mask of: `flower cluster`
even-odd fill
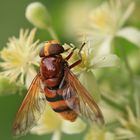
[[[19,38],[15,38],[15,37],[10,38],[8,44],[7,42],[7,47],[6,47],[0,52],[2,61],[0,64],[3,70],[0,74],[3,76],[7,77],[11,77],[9,79],[12,81],[17,81],[21,83],[22,84],[26,84],[28,88],[29,84],[30,83],[36,74],[36,72],[34,66],[35,65],[39,66],[38,65],[38,45],[39,41],[35,41],[34,43],[34,40],[36,29],[33,29],[30,33],[29,30],[25,30],[24,32],[23,28],[20,32]]]
[[[128,27],[123,27],[123,26],[134,10],[135,6],[135,3],[130,1],[131,2],[126,2],[119,0],[111,0],[111,1],[103,3],[102,5],[91,11],[87,17],[87,21],[85,25],[83,26],[80,35],[82,39],[84,37],[82,36],[87,36],[88,40],[89,40],[95,45],[98,47],[97,53],[101,53],[106,54],[110,53],[112,50],[112,43],[115,37],[121,37],[133,43],[137,46],[139,47],[140,41],[139,43],[140,34],[139,30],[138,30],[135,28],[130,26]]]

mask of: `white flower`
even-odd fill
[[[72,1],[68,2],[68,3],[65,8],[65,12],[63,16],[65,21],[64,29],[65,29],[67,35],[71,35],[71,37],[75,37],[75,36],[77,33],[77,29],[78,29],[83,26],[83,25],[86,21],[86,19],[87,15],[91,8],[91,3],[88,1]]]
[[[87,22],[81,31],[80,36],[83,37],[83,35],[88,37],[87,40],[89,40],[93,43],[94,47],[96,45],[98,49],[97,53],[102,54],[107,54],[111,52],[112,41],[114,38],[115,37],[120,37],[124,38],[129,41],[133,43],[137,46],[140,47],[140,31],[137,29],[133,27],[122,27],[126,21],[132,13],[134,9],[135,5],[135,4],[133,1],[129,2],[118,0],[111,0],[108,2],[106,2],[89,13],[89,15],[87,18]]]
[[[40,119],[35,127],[31,129],[31,133],[37,134],[40,135],[48,133],[53,133],[52,140],[60,140],[61,136],[61,132],[63,132],[67,134],[73,134],[80,133],[86,128],[86,124],[79,118],[74,122],[70,122],[66,120],[65,120],[62,118],[49,107],[49,104],[48,106],[47,104],[46,109],[42,115]]]
[[[113,54],[97,55],[96,54],[96,48],[93,48],[90,43],[91,42],[86,42],[86,44],[82,50],[81,52],[82,58],[82,62],[78,65],[73,68],[72,71],[79,76],[79,79],[81,82],[87,89],[91,94],[92,95],[94,96],[95,100],[98,100],[99,98],[100,92],[97,85],[94,74],[94,70],[98,68],[111,67],[115,67],[113,66],[119,67],[119,64],[120,60],[117,56]],[[75,62],[75,61],[79,59],[78,55],[78,48],[74,53],[72,57],[68,60],[69,64],[71,64]],[[72,45],[64,44],[64,48],[70,48],[71,46]],[[65,56],[67,55],[66,53]]]
[[[38,44],[39,40],[34,42],[35,33],[36,31],[34,28],[30,33],[29,30],[20,30],[20,33],[19,38],[15,38],[15,37],[10,38],[8,44],[7,42],[7,47],[6,47],[0,52],[1,56],[0,56],[3,61],[4,62],[0,62],[0,65],[3,71],[0,74],[6,77],[9,77],[9,80],[19,82],[23,84],[25,83],[28,88],[29,84],[32,80],[36,73],[34,66],[34,65],[38,65],[38,48],[39,50]]]
[[[95,127],[91,129],[86,135],[84,139],[85,140],[115,140],[115,135],[111,132],[107,131],[106,129],[102,129]]]

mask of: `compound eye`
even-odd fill
[[[45,41],[43,44],[42,42],[43,46],[40,51],[39,55],[41,56],[39,57],[43,57],[52,55],[56,55],[64,52],[64,48],[60,45],[59,41],[55,40],[50,40],[52,41]]]
[[[50,41],[44,41],[46,42],[42,43],[42,47],[40,51],[40,55],[39,53],[40,57],[50,56],[49,55],[49,49],[51,45]]]
[[[39,56],[41,57],[45,57],[44,51],[44,47],[43,46],[40,50]]]

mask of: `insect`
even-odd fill
[[[15,135],[22,135],[27,133],[36,123],[40,117],[42,112],[43,112],[46,101],[47,100],[49,104],[54,111],[62,116],[63,118],[72,122],[75,121],[78,116],[84,117],[85,118],[93,122],[94,121],[98,123],[104,123],[103,117],[101,112],[98,106],[91,96],[78,80],[76,76],[71,72],[71,69],[81,63],[82,61],[81,51],[85,44],[84,42],[79,50],[79,60],[70,65],[68,64],[68,60],[70,59],[74,52],[75,48],[71,50],[66,58],[63,58],[61,54],[62,53],[66,51],[60,44],[57,40],[52,40],[45,43],[39,54],[41,58],[40,69],[38,73],[35,77],[30,86],[26,96],[25,97],[16,115],[16,117],[15,121],[13,125],[13,130]],[[39,92],[42,91],[44,92]]]

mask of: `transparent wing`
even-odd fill
[[[85,119],[90,121],[91,122],[97,122],[99,124],[103,124],[104,122],[103,116],[101,112],[101,111],[96,103],[88,92],[82,85],[73,73],[67,68],[66,70],[66,74],[65,79],[68,83],[67,86],[63,92],[63,96],[65,100],[69,107],[75,111],[78,115]]]
[[[27,93],[27,94],[24,99],[16,115],[16,117],[15,121],[13,125],[13,130],[14,134],[18,136],[19,135],[23,135],[27,133],[36,123],[40,117],[40,116],[43,111],[46,104],[45,96],[44,94],[40,92],[40,74],[37,74],[33,81],[32,82]]]

